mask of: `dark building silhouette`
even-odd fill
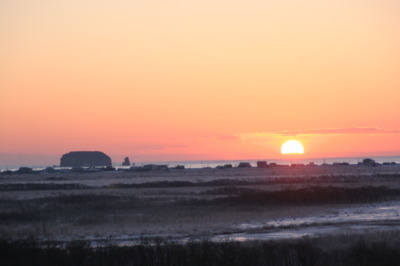
[[[238,166],[238,168],[250,168],[251,166],[251,164],[247,162],[240,162]]]
[[[375,160],[368,158],[365,159],[364,158],[361,164],[365,166],[377,166],[378,164]]]
[[[85,167],[106,166],[112,166],[111,158],[104,153],[99,151],[74,151],[63,155],[61,158],[60,167]]]
[[[265,161],[257,161],[257,167],[260,168],[267,168],[268,166],[267,162]]]

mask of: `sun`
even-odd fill
[[[286,141],[281,147],[281,153],[284,154],[303,154],[304,152],[304,148],[302,144],[299,141],[295,140],[288,140],[290,141]]]

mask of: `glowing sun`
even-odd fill
[[[303,154],[304,152],[304,148],[302,144],[299,141],[295,140],[288,140],[290,141],[286,141],[281,147],[281,153],[284,154]]]

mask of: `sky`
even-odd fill
[[[293,0],[272,1],[250,0],[191,1],[161,0],[136,1],[128,0],[81,1],[77,0],[0,0],[0,165],[18,164],[58,163],[61,155],[70,151],[85,150],[104,151],[116,162],[129,155],[131,161],[224,160],[255,158],[285,158],[279,151],[282,143],[290,139],[301,140],[305,149],[304,157],[313,158],[325,157],[380,156],[400,155],[400,2],[396,0],[311,0],[307,1]]]

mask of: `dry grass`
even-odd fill
[[[60,174],[62,173],[26,175],[2,175],[0,181],[0,213],[1,235],[23,236],[32,235],[50,238],[79,239],[88,236],[132,235],[149,234],[162,235],[211,236],[231,229],[235,224],[292,217],[302,217],[334,212],[338,204],[351,204],[355,202],[375,202],[386,199],[388,189],[379,188],[383,185],[395,189],[400,188],[400,179],[394,168],[343,167],[327,169],[318,167],[299,169],[236,169],[173,170],[166,172],[120,172]],[[329,190],[331,194],[330,199],[318,202],[318,198],[326,197]],[[371,199],[371,191],[381,195]],[[343,195],[342,199],[335,197],[340,191]],[[368,186],[373,190],[359,190]],[[318,185],[317,191],[309,189]],[[396,199],[396,193],[390,199]],[[355,175],[358,170],[360,175]],[[352,195],[357,195],[355,200]]]
[[[325,238],[305,239],[292,241],[242,242],[222,242],[218,243],[205,240],[181,244],[170,241],[157,239],[151,243],[144,241],[132,246],[116,246],[111,243],[107,242],[93,248],[88,241],[72,241],[63,246],[53,242],[48,242],[44,245],[32,238],[21,239],[16,241],[5,239],[0,239],[0,264],[5,265],[97,265],[155,265],[159,266],[176,265],[200,266],[205,265],[216,266],[227,265],[231,266],[240,265],[256,266],[263,265],[286,266],[311,265],[342,266],[358,265],[373,266],[378,265],[397,266],[400,259],[400,247],[397,234],[391,236],[389,231],[385,237],[378,240],[372,235],[355,236],[340,236],[340,239]],[[341,242],[345,244],[336,245]]]

